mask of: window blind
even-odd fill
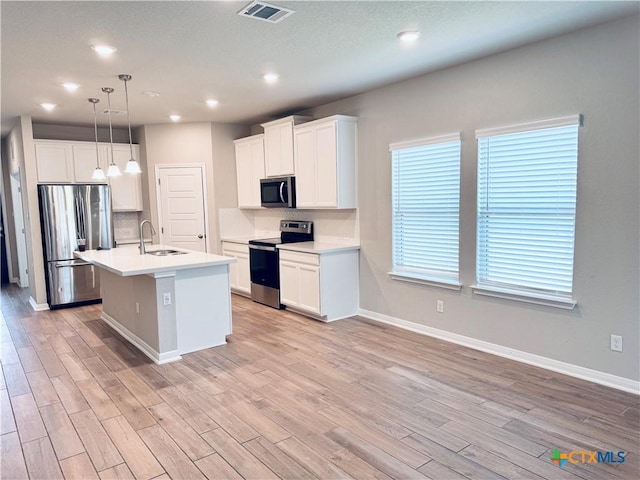
[[[460,134],[449,136],[391,145],[392,158],[393,254],[393,273],[416,278],[448,283],[457,283],[459,267],[459,199],[460,177]]]
[[[477,283],[481,287],[505,288],[526,294],[539,294],[562,298],[570,298],[573,286],[573,274],[577,173],[577,157],[579,116],[571,123],[562,118],[561,126],[538,128],[512,133],[484,135],[478,131]]]

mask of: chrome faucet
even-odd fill
[[[143,233],[143,228],[146,223],[148,223],[151,229],[151,232],[152,236],[156,234],[155,228],[153,226],[150,220],[146,219],[141,222],[139,226],[140,246],[139,244],[140,254],[143,255],[146,253],[145,249]]]

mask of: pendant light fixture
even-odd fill
[[[99,161],[98,137],[97,132],[97,121],[96,104],[100,102],[99,98],[88,98],[88,101],[93,104],[94,120],[94,128],[96,151],[96,168],[93,173],[91,178],[94,180],[102,181],[106,179],[105,173],[100,166]]]
[[[121,74],[117,77],[124,82],[126,102],[127,114],[129,136],[130,152],[130,158],[126,166],[125,171],[126,173],[135,174],[141,173],[140,167],[137,161],[133,158],[132,138],[129,105],[127,82],[131,80],[133,76],[126,74]]]
[[[110,139],[111,161],[107,173],[107,177],[113,177],[120,176],[121,172],[117,165],[116,165],[114,161],[113,142],[112,123],[111,118],[111,111],[110,94],[114,92],[114,89],[110,87],[103,87],[102,91],[107,94],[108,100],[108,107],[109,127]]]

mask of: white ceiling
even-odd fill
[[[106,109],[106,98],[99,88],[113,86],[112,108],[125,110],[123,84],[116,76],[124,72],[134,76],[129,85],[131,117],[133,125],[169,123],[168,114],[182,114],[182,122],[253,122],[325,103],[383,85],[564,33],[639,12],[638,1],[499,2],[407,1],[271,1],[296,12],[277,25],[241,17],[235,14],[250,1],[142,1],[32,2],[1,1],[1,83],[2,136],[6,135],[18,115],[32,115],[34,122],[62,124],[93,125],[93,115],[87,97],[100,97],[100,106]],[[402,30],[420,30],[420,40],[410,48],[400,44],[395,35]],[[119,50],[109,59],[100,58],[88,47],[97,43],[113,44]],[[276,85],[267,85],[260,76],[273,69],[282,76]],[[68,93],[58,85],[67,80],[82,85],[75,93]],[[43,112],[39,103],[53,102],[60,106],[52,113]],[[221,102],[215,110],[207,107],[203,101],[212,96]],[[161,93],[156,99],[141,94],[149,89]],[[126,125],[126,116],[115,116],[114,125]],[[99,116],[99,124],[107,123],[106,115]]]

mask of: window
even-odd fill
[[[578,134],[580,115],[558,119],[504,128],[477,131],[478,151],[477,262],[476,292],[568,308],[575,306],[572,295],[576,198]]]
[[[392,278],[455,288],[459,288],[459,201],[460,179],[460,133],[449,135],[389,145],[392,154],[393,262]]]

